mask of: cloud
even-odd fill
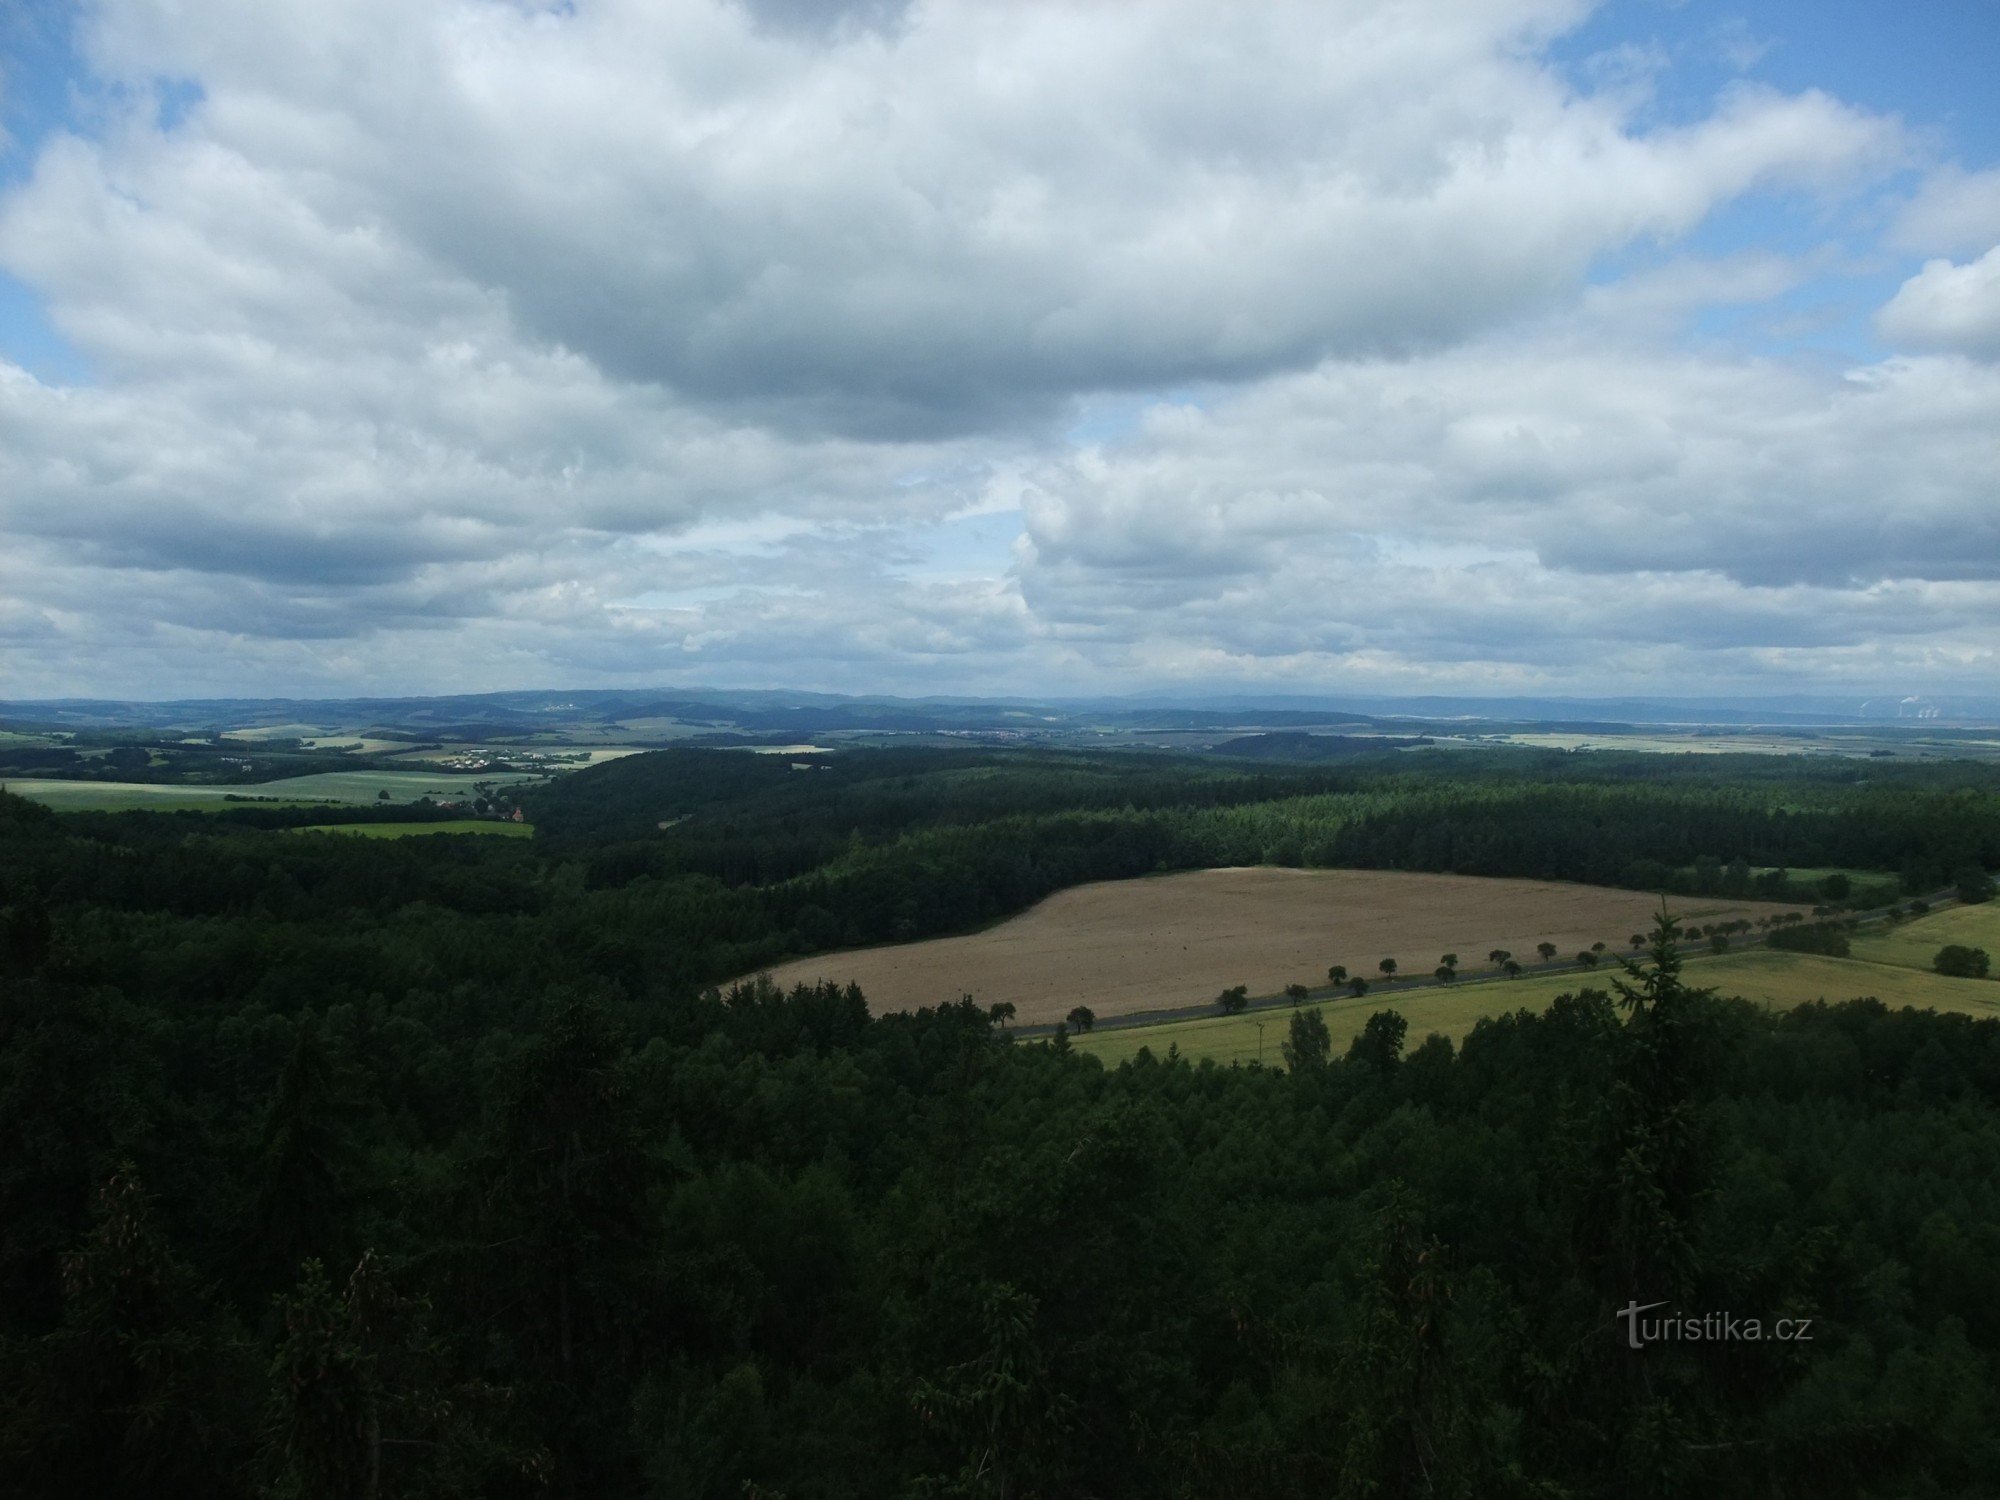
[[[179,133],[112,153],[72,144],[13,207],[8,257],[63,291],[103,274],[106,237],[126,246],[125,269],[160,288],[146,315],[194,287],[226,323],[319,325],[355,286],[442,285],[501,299],[526,336],[580,353],[608,374],[774,422],[889,436],[989,429],[1046,413],[1073,392],[1253,378],[1331,356],[1433,347],[1546,304],[1612,248],[1684,233],[1722,202],[1772,183],[1824,185],[1861,175],[1899,150],[1896,127],[1825,96],[1736,89],[1707,120],[1641,135],[1611,98],[1576,96],[1522,48],[1575,13],[1547,2],[1255,6],[1222,25],[1192,0],[1138,6],[930,4],[890,32],[849,25],[805,49],[763,26],[798,7],[598,4],[563,13],[491,3],[344,7],[308,21],[238,0],[187,10],[139,4],[104,14],[94,54],[136,86],[168,69],[199,77],[206,99]]]
[[[1918,274],[1908,280],[1880,313],[1876,323],[1886,339],[1905,347],[1956,351],[1988,360],[2000,359],[2000,245],[1969,264],[1959,265],[1943,259],[1929,260]]]
[[[771,31],[820,42],[859,32],[891,33],[903,23],[912,0],[736,0],[756,24]]]
[[[1817,275],[1812,255],[1692,252],[1689,237],[1731,203],[1878,192],[1911,150],[1902,126],[1824,94],[1737,87],[1658,126],[1626,71],[1579,89],[1547,57],[1589,8],[1571,0],[1373,0],[1356,6],[1032,3],[745,0],[370,0],[299,10],[248,0],[136,0],[86,13],[87,111],[37,147],[30,176],[0,195],[0,268],[33,287],[94,378],[59,386],[0,359],[0,626],[0,690],[480,688],[682,675],[751,682],[1037,691],[1236,674],[1285,681],[1569,680],[1629,689],[1634,674],[1890,673],[1991,664],[1994,527],[1977,480],[1996,471],[1996,380],[1957,280],[1987,264],[1925,268],[1881,315],[1913,357],[1848,371],[1692,346],[1683,331],[1716,306],[1770,304]],[[1980,179],[1933,176],[1899,233],[1975,221]]]
[[[1950,165],[1928,174],[1917,192],[1902,206],[1891,236],[1899,248],[1919,253],[1948,254],[1978,251],[2000,242],[2000,167],[1974,173]]]
[[[1056,626],[1113,639],[1194,642],[1228,657],[1338,673],[1356,655],[1434,672],[1447,663],[1570,672],[1629,687],[1669,668],[1679,682],[1762,670],[1771,653],[1847,655],[1895,672],[1945,642],[1991,663],[2000,602],[2000,523],[1991,506],[1991,476],[2000,470],[2000,371],[1956,359],[1911,359],[1845,373],[1575,342],[1560,328],[1538,341],[1490,341],[1414,360],[1333,363],[1200,409],[1177,404],[1148,411],[1133,436],[1051,464],[1030,476],[1020,583],[1030,610]]]
[[[1748,359],[1729,360],[1572,343],[1559,336],[1536,342],[1486,342],[1418,360],[1331,363],[1310,374],[1268,383],[1211,409],[1155,407],[1131,442],[1084,452],[1038,472],[1026,511],[1037,556],[1138,578],[1210,579],[1261,575],[1307,539],[1342,549],[1387,545],[1387,538],[1527,553],[1570,572],[1707,571],[1749,584],[1866,584],[1888,578],[2000,578],[2000,523],[1990,507],[1990,475],[2000,471],[2000,372],[1950,359],[1908,360],[1842,373]]]

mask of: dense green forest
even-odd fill
[[[778,946],[759,958],[933,935],[993,921],[1071,884],[1172,870],[1248,864],[1401,869],[1572,880],[1650,890],[1816,901],[1816,887],[1786,879],[1785,869],[1834,866],[1886,872],[1856,903],[1937,889],[1965,869],[2000,865],[2000,767],[1721,757],[1454,751],[1381,755],[1332,767],[1278,767],[1133,754],[876,751],[801,761],[687,750],[632,758],[558,781],[524,798],[550,850],[579,859],[589,886],[676,885],[690,894],[704,881],[740,894]]]
[[[969,1004],[871,1020],[859,993],[714,986],[808,945],[939,931],[991,919],[1074,880],[1217,862],[1371,863],[1504,874],[1727,883],[1760,868],[1841,866],[1898,873],[1914,890],[2000,856],[2000,792],[1981,769],[1428,754],[1305,768],[965,751],[778,759],[691,751],[613,762],[533,794],[536,839],[360,840],[287,831],[275,812],[57,815],[0,795],[0,1443],[0,1475],[24,1495],[1122,1496],[1968,1494],[2000,1489],[2000,1307],[2000,1024],[1900,1010],[1896,996],[1777,1015],[1682,987],[1669,943],[1635,977],[1481,1026],[1456,1049],[1382,1014],[1342,1058],[1304,1021],[1286,1043],[1287,1069],[1222,1069],[1149,1056],[1113,1072],[1058,1045],[1022,1044]],[[1621,1307],[1655,1301],[1671,1312],[1810,1322],[1807,1340],[1628,1343]]]

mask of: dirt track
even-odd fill
[[[1228,986],[1246,984],[1252,995],[1275,993],[1291,982],[1324,985],[1329,964],[1376,980],[1379,959],[1393,957],[1407,974],[1428,976],[1444,953],[1456,952],[1462,974],[1490,968],[1486,955],[1497,947],[1532,961],[1537,943],[1549,940],[1566,957],[1598,940],[1625,952],[1630,934],[1646,929],[1659,900],[1639,892],[1545,882],[1416,873],[1239,868],[1086,885],[1058,893],[1029,911],[981,933],[813,957],[770,971],[781,986],[824,979],[858,983],[876,1012],[939,1004],[969,994],[982,1004],[1013,1002],[1020,1024],[1054,1022],[1080,1002],[1102,1016],[1203,1003]],[[1669,902],[1676,916],[1700,925],[1792,909],[1778,904],[1689,897]]]

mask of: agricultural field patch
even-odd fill
[[[61,811],[173,810],[185,808],[219,808],[248,799],[306,805],[319,803],[358,804],[378,802],[386,790],[389,802],[414,802],[425,796],[454,799],[474,797],[473,777],[418,771],[356,770],[313,774],[262,783],[229,785],[150,784],[25,778],[8,780],[7,790]],[[539,779],[522,772],[476,778],[502,787]]]
[[[1523,997],[1543,987],[1530,980],[1410,990],[1399,996],[1392,991],[1304,1006],[1319,1011],[1327,1021],[1335,1056],[1341,1056],[1372,1014],[1388,1009],[1401,1013],[1409,1024],[1407,1045],[1413,1048],[1431,1033],[1442,1033],[1457,1042],[1483,1017],[1516,1009],[1506,1001],[1511,997],[1533,1009],[1542,1009],[1555,994],[1580,988],[1586,981],[1574,977],[1536,1000]],[[1220,1016],[1095,1032],[1071,1038],[1073,1047],[1113,1066],[1134,1056],[1143,1046],[1163,1060],[1172,1048],[1191,1061],[1210,1059],[1220,1064],[1261,1062],[1282,1067],[1282,1051],[1292,1012],[1287,1006],[1227,1017]]]
[[[535,742],[531,744],[488,743],[447,743],[420,749],[403,748],[390,758],[399,762],[423,765],[504,761],[515,764],[547,762],[549,769],[579,770],[643,752],[638,747]]]
[[[328,735],[301,738],[301,747],[310,750],[333,750],[362,755],[370,755],[397,750],[403,742],[362,736]]]
[[[472,834],[524,838],[532,836],[532,825],[492,819],[460,819],[435,822],[417,823],[333,824],[307,826],[292,831],[300,833],[330,833],[376,839],[395,839],[452,834]]]
[[[538,779],[522,772],[478,777],[412,770],[359,770],[320,773],[231,790],[262,795],[293,795],[351,803],[379,801],[381,792],[388,791],[390,802],[413,802],[427,796],[439,799],[469,799],[476,795],[475,780],[503,787]]]
[[[1779,1008],[1820,1000],[1836,1002],[1857,998],[1877,998],[1892,1007],[1912,1006],[1984,1016],[2000,1015],[2000,982],[1948,978],[1903,966],[1765,949],[1690,961],[1685,971],[1690,983],[1718,988],[1724,995],[1735,995]]]
[[[295,739],[303,741],[319,737],[339,739],[343,736],[343,728],[339,724],[291,722],[278,724],[231,728],[221,731],[221,739],[254,743],[277,739]],[[347,734],[347,738],[358,737],[359,729]]]
[[[1856,938],[1852,946],[1854,958],[1930,972],[1937,952],[1950,943],[1983,949],[2000,962],[2000,900],[1950,907],[1885,930],[1877,930]]]
[[[1429,975],[1445,953],[1457,953],[1461,975],[1493,970],[1487,953],[1500,948],[1532,963],[1538,942],[1550,941],[1565,958],[1598,941],[1614,953],[1629,948],[1629,935],[1648,930],[1659,898],[1635,891],[1551,882],[1392,871],[1314,870],[1256,867],[1216,869],[1080,886],[1057,893],[1026,912],[979,933],[816,956],[776,967],[771,977],[783,987],[824,979],[858,983],[877,1012],[929,1006],[969,994],[981,1004],[1013,1003],[1019,1024],[1052,1024],[1081,1002],[1103,1017],[1203,1004],[1231,985],[1245,984],[1252,996],[1277,994],[1290,982],[1323,987],[1333,963],[1374,981],[1381,958],[1394,957],[1404,975]],[[1672,901],[1675,916],[1702,924],[1784,911],[1784,905],[1689,897]]]
[[[1858,998],[1876,998],[1891,1006],[2000,1017],[2000,982],[1948,978],[1899,966],[1769,950],[1688,957],[1683,972],[1684,982],[1781,1009],[1822,999],[1833,1003]],[[1332,1033],[1335,1056],[1342,1053],[1372,1013],[1395,1009],[1408,1021],[1407,1045],[1413,1048],[1434,1031],[1460,1041],[1481,1018],[1510,1014],[1523,1009],[1539,1014],[1559,995],[1592,988],[1608,991],[1621,971],[1612,968],[1596,973],[1568,972],[1408,990],[1378,989],[1363,997],[1318,1004]],[[1270,1066],[1283,1064],[1279,1048],[1288,1030],[1291,1008],[1277,1007],[1228,1017],[1218,1016],[1093,1032],[1072,1038],[1072,1045],[1113,1067],[1145,1047],[1163,1059],[1171,1046],[1190,1060],[1209,1058],[1226,1065],[1261,1060]]]
[[[286,782],[260,786],[188,785],[11,778],[4,783],[4,790],[60,811],[219,810],[230,805],[229,796],[253,797],[290,806],[328,805],[338,799],[271,792],[270,786],[290,786]]]

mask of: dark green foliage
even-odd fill
[[[1944,946],[1935,956],[1934,967],[1938,974],[1954,977],[1985,978],[1989,973],[1990,959],[1985,949],[1953,944]]]
[[[1350,825],[1386,837],[1409,796],[1459,831],[1427,850],[1531,863],[1566,843],[1496,840],[1513,801],[1606,814],[1589,846],[1616,842],[1625,812],[1700,797],[1681,770],[1569,781],[1539,758],[1477,778],[1361,765],[1192,777],[1150,757],[1100,766],[897,754],[855,769],[795,774],[748,755],[699,760],[692,790],[639,771],[535,842],[315,840],[211,818],[52,815],[0,796],[0,1488],[31,1495],[1133,1496],[1861,1496],[1995,1492],[2000,1226],[2000,1024],[1858,1002],[1772,1014],[1685,988],[1672,943],[1547,1009],[1483,1022],[1457,1048],[1381,1011],[1339,1059],[1319,1010],[1287,1012],[1283,1073],[1142,1056],[1115,1072],[1076,1052],[1006,1039],[1003,1012],[965,1001],[873,1020],[854,990],[708,986],[792,949],[810,924],[845,933],[885,899],[915,928],[978,921],[1079,872],[1260,853],[1296,835],[1301,858],[1335,858]],[[1760,864],[1838,863],[1957,868],[1983,837],[1987,792],[1885,767],[1880,788],[1730,766],[1740,818],[1652,842]],[[1812,1344],[1624,1347],[1614,1315],[1628,1300],[1816,1320]]]
[[[279,1302],[283,1333],[273,1360],[272,1381],[278,1416],[278,1455],[301,1500],[344,1500],[377,1495],[380,1481],[381,1401],[370,1356],[349,1299],[335,1297],[318,1260],[307,1260],[298,1290]]]
[[[1291,1017],[1287,1038],[1282,1045],[1282,1054],[1286,1068],[1294,1073],[1325,1068],[1331,1055],[1331,1035],[1323,1015],[1315,1009],[1299,1011]]]
[[[1219,1009],[1225,1014],[1235,1014],[1240,1012],[1247,1006],[1247,985],[1237,985],[1224,990],[1218,995],[1216,1003]]]
[[[173,1250],[135,1168],[128,1162],[117,1165],[95,1194],[88,1227],[62,1261],[57,1322],[38,1337],[24,1335],[17,1320],[41,1324],[44,1310],[12,1309],[0,1343],[0,1465],[24,1493],[89,1495],[137,1493],[192,1496],[219,1492],[207,1487],[254,1432],[249,1353],[227,1310],[206,1296],[194,1270]]]
[[[1785,950],[1845,957],[1850,954],[1850,940],[1846,928],[1838,923],[1820,922],[1808,924],[1774,926],[1768,931],[1766,942],[1771,947]]]
[[[682,749],[626,758],[522,795],[548,848],[580,866],[591,889],[641,885],[708,908],[706,926],[731,969],[704,975],[717,980],[791,953],[934,935],[979,926],[1078,882],[1231,864],[1390,868],[1587,881],[1661,891],[1817,900],[1820,893],[1790,879],[1784,869],[1814,863],[1898,871],[1911,893],[1933,889],[1967,861],[2000,863],[2000,773],[1974,766],[1878,767],[1867,777],[1848,764],[1718,756],[1690,766],[1673,757],[1416,751],[1314,766],[1253,765],[1136,754],[901,750],[815,755],[812,773],[793,772],[785,759]],[[1896,894],[1887,880],[1852,894],[1878,905]]]
[[[1382,1010],[1370,1016],[1359,1034],[1351,1041],[1347,1056],[1348,1061],[1378,1073],[1389,1073],[1399,1064],[1408,1023],[1399,1012]]]
[[[274,1285],[288,1285],[304,1259],[338,1257],[347,1248],[342,1242],[361,1167],[343,1128],[344,1105],[339,1099],[317,1019],[308,1015],[302,1020],[263,1127],[254,1244],[257,1262],[272,1275]]]

